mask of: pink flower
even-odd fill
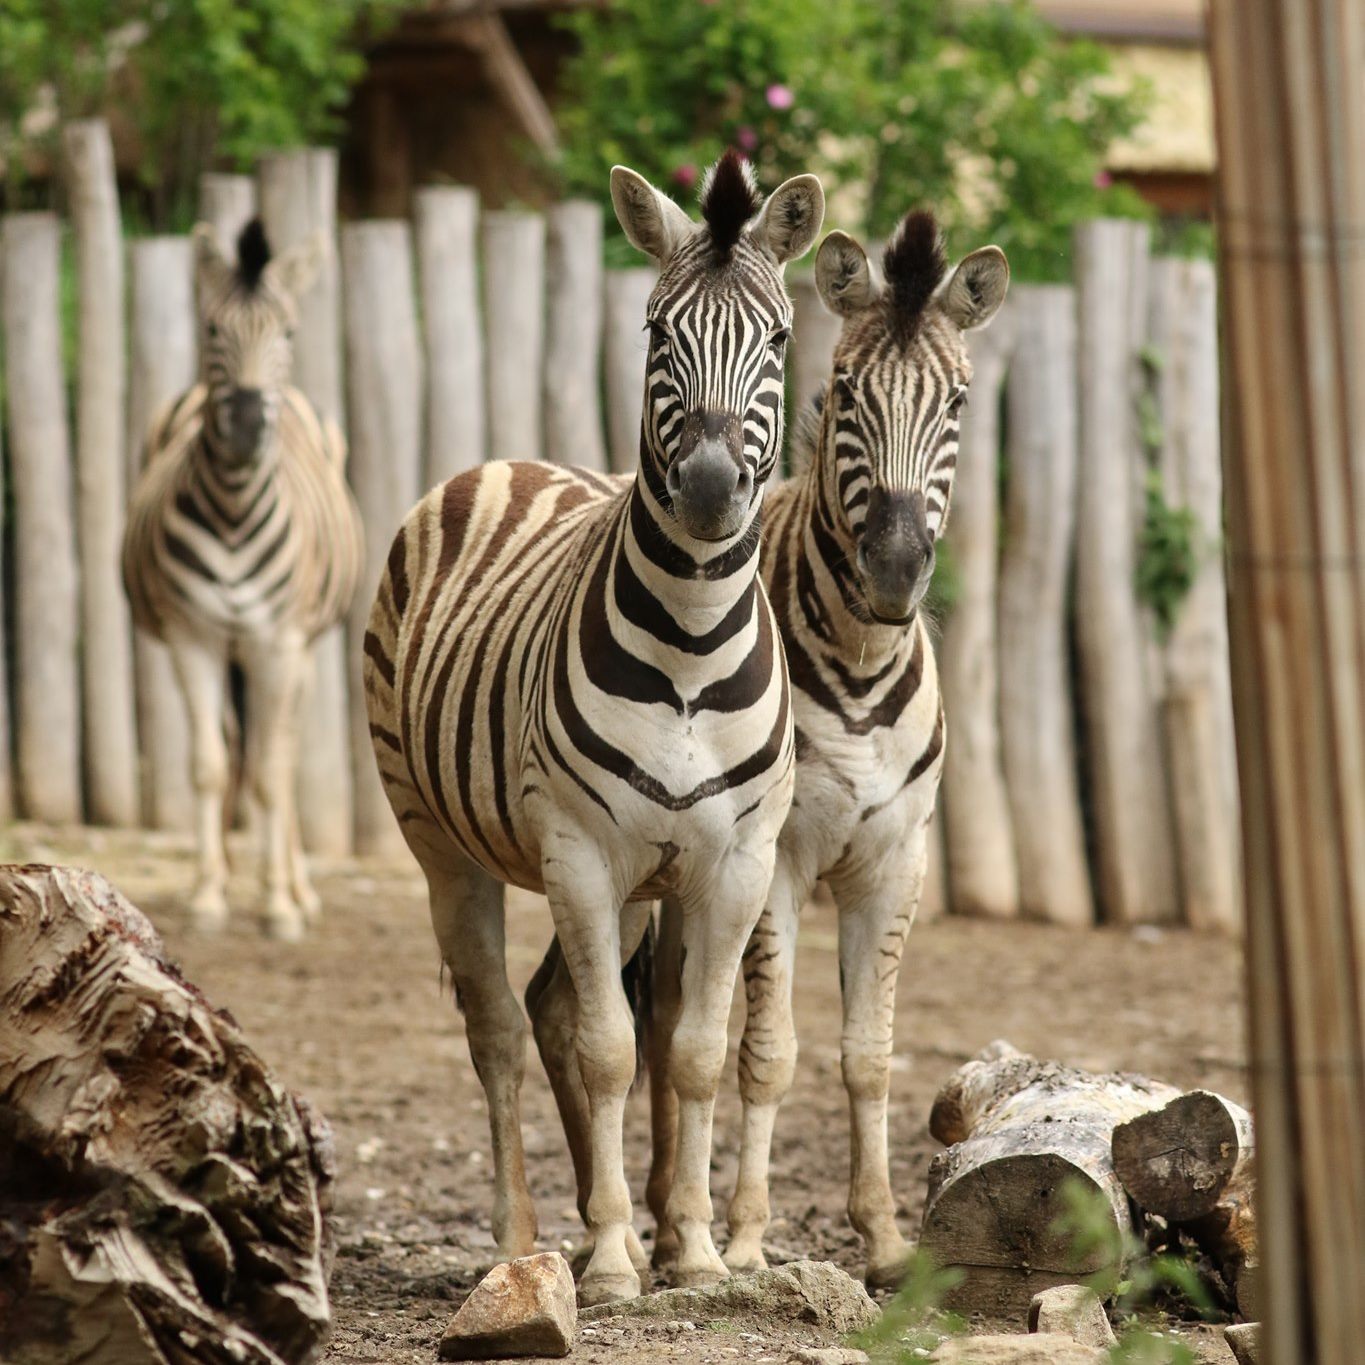
[[[737,129],[735,135],[735,142],[738,148],[746,152],[751,152],[757,148],[759,138],[756,132],[751,126],[745,125]]]
[[[783,84],[772,84],[766,88],[765,96],[768,106],[776,110],[787,110],[793,107],[795,100],[794,92],[787,86]]]
[[[694,164],[687,163],[677,167],[673,173],[672,180],[683,189],[690,189],[696,182],[698,178],[698,170]]]
[[[1100,170],[1095,175],[1093,181],[1095,187],[1100,188],[1107,188],[1111,186],[1113,182],[1112,174],[1104,170]]]

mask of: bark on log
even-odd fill
[[[920,1246],[939,1266],[960,1269],[965,1277],[950,1295],[950,1306],[1022,1316],[1036,1292],[1109,1268],[1103,1247],[1078,1260],[1072,1237],[1055,1225],[1065,1206],[1062,1188],[1076,1182],[1094,1192],[1117,1234],[1132,1231],[1127,1200],[1112,1168],[1111,1144],[1114,1125],[1177,1096],[1173,1088],[1138,1076],[1090,1074],[1018,1053],[1007,1044],[996,1043],[957,1072],[935,1098],[929,1130],[939,1141],[955,1144],[932,1161]]]
[[[0,1221],[0,1357],[14,1365],[54,1365],[75,1360],[117,1361],[121,1365],[275,1365],[313,1360],[321,1348],[329,1320],[330,1210],[333,1164],[330,1133],[322,1117],[283,1087],[248,1046],[231,1017],[214,1009],[168,960],[151,924],[99,875],[62,868],[11,865],[0,872],[0,1128]]]
[[[1198,573],[1163,649],[1163,718],[1169,762],[1184,920],[1193,927],[1237,935],[1243,930],[1238,797],[1223,556],[1223,508],[1219,437],[1219,392],[1216,276],[1211,261],[1155,260],[1151,266],[1149,340],[1162,360],[1155,389],[1163,436],[1158,465],[1166,502],[1188,509],[1197,520]]]
[[[545,221],[539,214],[501,211],[484,213],[482,228],[484,305],[488,393],[489,459],[541,460],[543,445],[541,378],[545,344]]]
[[[605,382],[610,469],[616,473],[633,473],[638,469],[643,395],[647,358],[645,323],[647,302],[659,276],[651,266],[607,271],[605,277]]]
[[[462,187],[435,187],[419,190],[415,197],[415,233],[427,375],[424,487],[428,489],[483,461],[486,451],[484,345],[478,294],[477,240],[479,204],[478,192]]]
[[[139,823],[138,776],[131,619],[120,581],[119,562],[126,503],[125,464],[126,378],[124,252],[112,143],[104,120],[70,122],[63,131],[76,260],[79,306],[79,347],[76,425],[77,519],[79,535],[82,712],[84,727],[84,776],[89,818],[95,823],[126,827]]]
[[[1000,716],[1003,758],[1019,871],[1021,907],[1025,916],[1076,926],[1093,923],[1094,909],[1078,791],[1068,637],[1070,575],[1074,541],[1077,465],[1075,292],[1070,286],[1019,286],[1010,299],[1018,333],[1007,387],[1009,476],[1005,496],[1005,530],[1000,572]]]
[[[589,201],[571,200],[553,206],[547,215],[546,326],[544,377],[545,459],[605,471],[607,467],[601,415],[601,359],[603,327],[603,208]]]
[[[1258,1321],[1262,1315],[1261,1274],[1256,1220],[1254,1166],[1249,1164],[1238,1173],[1225,1189],[1216,1207],[1207,1214],[1187,1225],[1186,1229],[1218,1268],[1241,1317],[1247,1321]]]
[[[346,418],[342,374],[339,273],[336,252],[337,153],[331,149],[307,148],[270,155],[262,160],[259,172],[260,213],[272,246],[278,253],[320,232],[329,246],[314,284],[298,301],[293,383],[308,397],[322,418],[344,431]],[[315,642],[311,695],[303,713],[299,751],[298,796],[300,830],[307,849],[338,856],[350,850],[353,819],[353,777],[348,738],[346,641],[343,629],[338,626]]]
[[[58,218],[45,212],[7,215],[3,235],[3,325],[13,493],[16,612],[16,715],[19,806],[28,818],[61,823],[81,820],[80,731],[77,624],[79,610],[69,435],[61,350],[59,264],[61,230]]]
[[[212,225],[221,243],[229,250],[233,249],[242,230],[257,213],[257,194],[255,181],[248,175],[206,172],[199,179],[199,219]]]
[[[192,246],[187,237],[141,238],[130,245],[130,374],[128,456],[128,488],[135,482],[143,464],[147,432],[158,410],[195,383],[197,343]],[[193,813],[188,721],[168,651],[157,641],[138,631],[134,648],[143,818],[153,829],[190,830]]]
[[[953,912],[1005,919],[1019,913],[1019,884],[1009,806],[1001,762],[997,652],[997,568],[999,549],[998,472],[1000,449],[999,396],[1014,337],[1013,315],[1008,303],[989,328],[969,338],[974,373],[971,400],[963,419],[948,535],[952,561],[958,572],[959,593],[944,624],[938,657],[946,713],[952,726],[943,774],[946,853]]]
[[[397,852],[405,847],[382,788],[375,765],[360,673],[361,642],[384,565],[398,527],[419,496],[422,369],[413,294],[411,236],[405,221],[371,221],[347,225],[342,232],[343,274],[352,437],[351,478],[367,531],[364,568],[349,619],[351,757],[355,776],[355,836],[357,852]]]

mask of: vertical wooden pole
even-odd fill
[[[814,397],[823,392],[830,377],[834,353],[842,323],[838,316],[826,309],[819,296],[813,272],[803,272],[792,276],[789,282],[793,303],[793,323],[791,347],[791,405],[790,416],[794,419]]]
[[[1218,426],[1219,395],[1216,279],[1211,262],[1167,259],[1153,261],[1151,270],[1149,342],[1159,359],[1157,398],[1162,435],[1158,464],[1164,499],[1194,515],[1200,561],[1194,583],[1162,648],[1166,689],[1163,704],[1184,917],[1192,927],[1236,934],[1242,927],[1236,769],[1223,560],[1223,509]]]
[[[257,212],[256,186],[253,178],[247,175],[207,172],[200,176],[199,219],[212,225],[223,248],[231,253],[242,230]]]
[[[488,396],[489,457],[493,459],[537,460],[543,457],[542,381],[545,333],[545,221],[539,214],[499,211],[484,213],[482,226],[484,303]]]
[[[997,592],[999,464],[1000,450],[999,396],[1013,342],[1013,319],[1008,305],[987,329],[969,338],[974,374],[970,401],[964,417],[948,526],[948,545],[958,577],[958,596],[945,622],[938,658],[950,735],[945,754],[942,797],[948,874],[954,913],[1010,918],[1019,911],[1019,886],[1010,817],[1001,762],[997,657]]]
[[[100,119],[67,124],[63,134],[75,244],[79,301],[79,341],[76,436],[77,514],[80,547],[81,663],[85,787],[91,821],[125,827],[139,823],[137,746],[130,614],[120,581],[119,564],[126,501],[124,441],[126,414],[124,250],[112,145],[107,123]]]
[[[280,252],[320,231],[329,248],[316,281],[300,300],[295,341],[294,382],[326,421],[344,430],[345,422],[341,352],[339,275],[336,254],[337,153],[328,149],[310,148],[268,155],[259,167],[259,195],[261,218],[274,251]],[[308,849],[332,855],[348,852],[351,845],[353,779],[347,733],[347,667],[344,629],[338,627],[321,637],[315,645],[313,686],[301,728],[298,789],[300,828]]]
[[[601,394],[601,360],[603,329],[603,212],[599,204],[571,199],[552,207],[547,215],[546,326],[544,382],[545,426],[545,453],[547,460],[605,471],[607,464],[603,433]]]
[[[1136,413],[1139,373],[1136,339],[1145,323],[1147,226],[1122,220],[1101,220],[1079,227],[1075,237],[1078,292],[1079,415],[1079,504],[1076,547],[1076,630],[1080,654],[1090,796],[1094,812],[1098,893],[1104,916],[1119,923],[1168,922],[1178,918],[1179,906],[1168,793],[1149,625],[1135,595],[1137,537],[1141,520],[1142,454],[1138,447]]]
[[[649,266],[606,271],[605,279],[605,381],[609,461],[613,473],[634,473],[638,467],[643,393],[647,356],[645,324],[647,302],[659,276],[656,270]]]
[[[1000,579],[1000,709],[1003,757],[1018,861],[1021,904],[1025,916],[1076,926],[1091,924],[1094,914],[1077,779],[1068,649],[1068,604],[1076,520],[1077,440],[1076,294],[1071,286],[1015,286],[1010,300],[1018,333],[1007,388],[1008,466]]]
[[[415,235],[427,375],[424,487],[429,488],[484,460],[486,444],[484,346],[478,294],[477,240],[479,205],[477,191],[462,187],[428,187],[415,195]]]
[[[1353,1365],[1365,1340],[1365,855],[1365,255],[1365,45],[1365,2],[1353,0],[1212,0],[1209,11],[1219,155],[1218,217],[1226,328],[1224,465],[1228,491],[1230,623],[1245,862],[1250,1019],[1267,1365]]]
[[[71,460],[61,348],[59,289],[60,223],[53,214],[8,214],[3,227],[3,316],[15,524],[17,758],[20,807],[29,818],[62,823],[81,819],[80,739],[81,731],[78,673],[78,585],[72,506]]]
[[[355,839],[357,851],[364,853],[396,852],[404,846],[377,774],[361,682],[361,643],[378,584],[397,529],[420,495],[422,372],[414,299],[411,236],[406,221],[370,221],[347,225],[342,232],[343,283],[352,440],[351,460],[352,482],[366,527],[365,566],[350,617],[350,736],[355,778]]]
[[[197,333],[192,246],[188,238],[165,236],[133,241],[130,251],[130,375],[127,453],[129,489],[136,483],[144,461],[147,432],[157,411],[195,384],[197,368]],[[138,631],[134,648],[143,818],[152,828],[183,831],[191,829],[194,804],[191,779],[188,719],[168,651],[154,638]]]

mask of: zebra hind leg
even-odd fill
[[[667,1219],[667,1202],[672,1186],[677,1154],[678,1100],[667,1068],[681,999],[682,908],[675,898],[668,897],[662,901],[653,965],[652,1006],[645,1024],[645,1046],[650,1094],[652,1152],[645,1199],[655,1220],[655,1241],[652,1262],[656,1269],[671,1269],[678,1256],[678,1235]]]

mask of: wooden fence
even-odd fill
[[[1145,227],[1097,221],[1078,232],[1074,286],[1017,286],[999,319],[971,342],[976,371],[949,533],[962,591],[943,627],[940,653],[951,735],[925,911],[1024,916],[1069,924],[1177,922],[1232,931],[1238,923],[1237,818],[1222,573],[1214,278],[1208,263],[1150,259]],[[311,149],[268,157],[255,177],[206,175],[200,211],[228,239],[258,211],[277,251],[321,230],[337,248],[300,311],[295,382],[349,435],[351,480],[365,518],[369,551],[351,620],[321,642],[302,749],[301,812],[306,842],[327,854],[391,852],[402,845],[376,779],[359,685],[358,639],[395,526],[425,488],[487,457],[546,458],[624,472],[635,469],[644,367],[643,315],[652,269],[602,270],[602,211],[569,201],[544,213],[484,212],[468,188],[434,187],[418,193],[413,219],[336,223],[334,153]],[[130,632],[116,561],[125,502],[151,412],[191,382],[197,368],[191,248],[185,237],[123,239],[106,128],[91,121],[65,130],[66,165],[79,301],[75,376],[63,374],[59,264],[64,224],[50,213],[6,216],[0,241],[8,464],[12,485],[12,696],[0,696],[0,816],[184,829],[190,813],[187,729],[164,649]],[[1164,639],[1134,589],[1146,487],[1150,474],[1199,520],[1199,575]],[[806,276],[794,272],[793,394],[807,396],[823,382],[837,330]],[[1156,448],[1138,418],[1143,396],[1160,416]]]

